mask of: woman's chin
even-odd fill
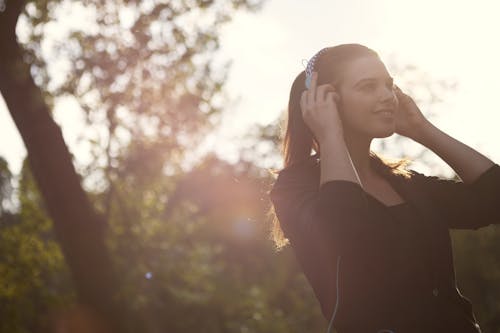
[[[386,138],[392,136],[394,133],[395,135],[395,128],[388,128],[390,129],[381,130],[377,131],[374,135],[374,138]]]
[[[386,138],[391,136],[397,132],[395,126],[387,126],[387,124],[384,126],[380,126],[368,128],[358,128],[357,130],[350,128],[344,127],[345,136],[348,132],[352,135],[347,135],[348,137],[357,136],[373,138]]]

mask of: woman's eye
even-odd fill
[[[375,84],[371,83],[370,84],[366,84],[362,86],[362,89],[365,90],[372,90],[376,87]]]

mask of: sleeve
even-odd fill
[[[466,184],[461,181],[440,178],[433,176],[427,176],[412,170],[413,174],[421,184],[427,194],[431,199],[435,203],[445,219],[445,221],[450,229],[476,229],[487,226],[491,224],[500,224],[500,166],[495,164],[481,174],[472,184]]]
[[[362,189],[357,183],[341,180],[332,180],[319,186],[319,164],[313,166],[309,165],[295,166],[281,171],[270,193],[271,200],[282,230],[291,243],[301,243],[306,242],[310,244],[320,241],[337,244],[340,238],[344,238],[349,229],[362,224],[366,217],[365,209],[361,209],[365,203]]]
[[[362,189],[357,183],[340,180],[330,181],[319,186],[319,166],[302,165],[289,168],[281,171],[270,193],[270,198],[284,234],[289,240],[298,262],[301,267],[322,307],[323,314],[328,318],[333,310],[334,302],[336,295],[335,283],[336,279],[336,264],[337,256],[342,253],[344,247],[341,242],[349,242],[349,233],[353,231],[353,226],[358,225],[365,219],[365,215],[359,206],[363,204]]]

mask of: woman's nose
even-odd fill
[[[393,104],[396,100],[396,96],[394,91],[392,87],[390,87],[384,86],[384,87],[381,92],[381,101],[385,103],[389,102],[393,102]]]

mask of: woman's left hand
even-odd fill
[[[395,86],[395,93],[398,100],[398,109],[396,113],[396,133],[400,135],[408,137],[414,140],[418,139],[421,129],[429,122],[424,116],[412,98],[408,95],[402,92],[399,87]]]

